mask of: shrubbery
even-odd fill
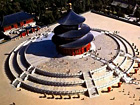
[[[107,14],[111,14],[121,16],[123,16],[124,12],[124,11],[119,10],[119,11],[115,8],[111,7],[110,5],[113,0],[0,0],[0,21],[2,21],[4,15],[6,15],[21,11],[24,11],[35,15],[36,22],[42,25],[46,25],[54,23],[57,20],[63,15],[63,11],[66,11],[68,8],[68,2],[71,1],[73,5],[73,8],[76,13],[82,13],[89,10],[93,9],[97,11],[101,11]],[[130,6],[125,12],[129,14],[133,12],[133,8]],[[140,10],[136,12],[136,16],[140,17]],[[127,1],[133,2],[136,0],[129,0]]]

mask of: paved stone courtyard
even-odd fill
[[[40,54],[43,52],[46,52],[47,55],[51,55],[52,53],[56,53],[58,51],[54,50],[52,51],[50,50],[55,49],[55,47],[54,45],[50,47],[52,48],[46,47],[47,46],[44,40],[42,42],[42,46],[39,46],[41,45],[39,43],[33,43],[33,45],[30,45],[28,49],[31,48],[30,53],[29,55],[28,50],[27,51],[27,57],[29,60],[27,61],[31,61],[33,65],[37,65],[37,69],[38,67],[39,69],[54,73],[76,73],[82,71],[84,72],[85,71],[93,70],[101,67],[102,65],[103,67],[103,63],[99,61],[95,60],[89,56],[84,57],[84,54],[79,57],[73,56],[74,57],[58,55],[56,57],[54,56],[42,58],[41,56],[41,64],[38,57],[40,55],[46,56],[44,55],[46,54]],[[95,46],[95,49],[93,50],[97,51],[99,57],[103,58],[108,61],[112,59],[112,57],[116,56],[117,52],[117,50],[116,50],[118,46],[114,40],[110,37],[104,34],[101,34],[100,32],[100,34],[96,36],[94,41],[93,42]],[[32,53],[36,51],[37,48],[40,53],[39,55],[36,55],[36,53]],[[50,46],[49,42],[48,45],[49,46]],[[38,62],[36,62],[37,60],[38,58]],[[93,34],[94,36],[94,31]],[[35,46],[37,47],[32,47]],[[42,52],[40,52],[41,50]],[[48,54],[49,53],[51,54]]]

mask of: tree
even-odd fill
[[[91,0],[86,0],[85,3],[86,7],[86,11],[90,10],[91,6]]]
[[[55,17],[54,19],[52,11],[46,11],[45,14],[42,15],[41,18],[42,23],[47,24],[45,25],[52,24],[54,21],[55,23]]]

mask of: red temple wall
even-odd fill
[[[10,30],[12,27],[11,26],[7,26],[2,29],[5,31]]]
[[[33,19],[28,19],[30,20],[26,20],[26,24],[33,22]]]
[[[88,45],[87,43],[87,45],[80,48],[74,49],[68,49],[64,48],[66,49],[62,48],[57,47],[59,48],[57,48],[58,52],[59,52],[64,55],[73,55],[71,56],[83,54],[85,52],[89,51],[91,46],[90,42]]]
[[[13,24],[8,26],[3,27],[3,31],[5,32],[6,31],[12,29],[12,25],[15,26],[13,28],[18,28],[19,27],[17,23],[15,23]],[[26,23],[25,24],[26,24],[30,23],[34,21],[33,18],[31,19],[26,20]],[[20,23],[20,27],[24,25],[24,23],[22,20]],[[39,30],[39,29],[38,28],[38,30]]]
[[[20,23],[20,26],[23,26],[24,24],[24,22],[22,20]]]
[[[14,28],[18,28],[18,25],[17,24],[13,24]]]

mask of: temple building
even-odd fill
[[[77,14],[73,11],[71,7],[70,8],[65,16],[61,18],[58,22],[60,25],[59,24],[56,28],[55,26],[54,32],[54,36],[52,37],[52,41],[55,43],[57,51],[63,55],[72,55],[70,56],[78,55],[82,54],[90,50],[91,46],[91,41],[93,40],[93,36],[90,32],[90,27],[87,25],[82,23],[85,21],[85,18]]]
[[[2,20],[0,22],[0,28],[1,28],[0,30],[6,35],[10,36],[12,38],[16,36],[20,36],[21,37],[28,35],[30,34],[28,33],[32,33],[39,30],[40,28],[37,24],[36,26],[36,21],[34,20],[34,16],[25,12],[21,11],[23,12],[19,12],[12,14],[4,16]]]
[[[7,31],[8,31],[14,28],[18,28],[26,25],[34,22],[34,17],[31,15],[27,13],[23,12],[18,12],[16,13],[4,16],[3,19],[3,20],[1,23],[0,21],[2,29],[4,32]]]

